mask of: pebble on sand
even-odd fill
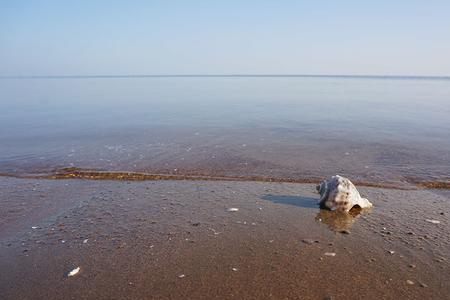
[[[410,280],[406,280],[406,283],[409,285],[414,285],[414,282]]]
[[[333,257],[336,256],[336,253],[332,252],[325,252],[324,254],[325,256],[329,256]]]
[[[302,239],[302,241],[303,243],[308,244],[319,243],[319,242],[318,240],[308,239]]]
[[[186,277],[185,276],[185,274],[181,274],[177,277],[182,278]]]

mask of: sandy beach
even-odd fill
[[[0,18],[0,300],[146,300],[266,300],[367,300],[450,300],[450,17],[450,1],[241,1],[1,1]]]
[[[450,193],[446,190],[416,189],[405,190],[359,187],[361,193],[376,206],[369,212],[341,215],[319,209],[316,204],[317,196],[314,184],[219,181],[128,181],[68,179],[60,180],[21,179],[2,177],[0,183],[0,299],[450,299],[450,285],[447,279],[450,273],[450,223]],[[66,275],[78,266],[80,270],[74,277]]]

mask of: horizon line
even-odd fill
[[[281,77],[292,78],[343,78],[382,79],[419,79],[442,80],[450,80],[450,76],[448,75],[439,76],[435,75],[372,75],[368,74],[364,75],[340,74],[108,74],[76,75],[0,75],[0,79],[95,79],[132,78],[205,78],[209,77],[226,78],[238,77],[245,78],[259,78]]]

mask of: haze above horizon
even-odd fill
[[[280,3],[269,1],[234,1],[220,2],[151,1],[133,0],[124,2],[100,0],[82,1],[71,3],[52,0],[18,2],[5,0],[0,7],[0,77],[71,77],[202,76],[273,76],[424,77],[450,77],[450,40],[444,37],[450,36],[450,2],[441,0],[431,2],[402,0],[393,2],[385,0],[369,3],[352,0],[344,2],[320,1],[312,3],[304,1],[284,1]]]
[[[450,80],[450,76],[407,75],[362,75],[340,74],[94,74],[90,75],[32,75],[6,76],[0,75],[0,79],[90,79],[90,78],[94,79],[135,78],[216,78],[275,78],[279,77],[283,78],[318,78],[367,79],[403,79],[407,80],[409,79],[442,80]]]

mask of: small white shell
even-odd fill
[[[434,224],[440,224],[440,221],[438,220],[426,219],[427,222]]]
[[[78,274],[80,270],[80,267],[78,267],[74,269],[67,274],[68,277],[70,277],[74,276]]]
[[[237,208],[228,208],[227,211],[230,212],[236,212],[240,210]]]

